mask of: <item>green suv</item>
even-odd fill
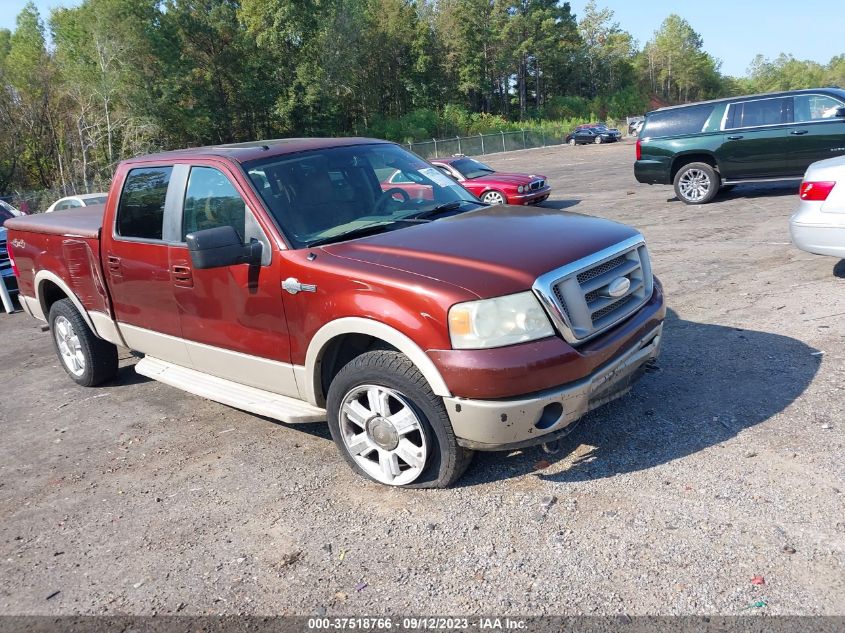
[[[643,184],[673,184],[677,197],[686,204],[702,204],[711,201],[720,188],[742,183],[800,179],[811,162],[845,154],[845,90],[838,88],[822,88],[737,97],[663,108],[648,113],[636,145],[635,178]]]

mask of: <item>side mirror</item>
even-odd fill
[[[227,225],[193,232],[186,236],[186,241],[190,254],[193,267],[197,269],[205,269],[229,266],[244,263],[254,266],[261,265],[263,246],[258,240],[253,240],[247,245],[243,244],[241,238],[233,227]]]
[[[835,117],[840,118],[845,118],[845,106],[836,109],[835,113]]]

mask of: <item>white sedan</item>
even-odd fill
[[[44,212],[48,213],[65,209],[104,204],[106,201],[107,193],[90,193],[88,194],[81,194],[62,198],[55,202]]]
[[[793,242],[799,249],[812,253],[845,258],[845,156],[815,162],[808,167],[799,191],[800,202],[797,210],[790,219],[790,230]]]

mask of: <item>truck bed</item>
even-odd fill
[[[98,239],[103,221],[105,205],[93,205],[95,206],[71,208],[48,214],[39,214],[20,217],[7,220],[4,226],[8,229],[46,234],[62,235],[70,237],[91,238]]]

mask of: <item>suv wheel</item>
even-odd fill
[[[712,200],[719,190],[720,180],[716,172],[712,166],[706,163],[694,162],[683,166],[677,173],[674,180],[674,189],[677,196],[681,201],[687,204],[703,204]]]
[[[91,330],[70,300],[65,299],[54,302],[49,312],[49,322],[55,349],[64,369],[73,380],[82,386],[93,387],[114,377],[118,369],[118,356],[116,346],[96,336]]]
[[[357,473],[380,483],[396,486],[422,488],[444,488],[456,481],[465,471],[472,458],[472,452],[458,445],[442,399],[434,394],[424,377],[410,360],[399,352],[388,350],[376,350],[360,355],[348,363],[333,380],[328,391],[327,409],[330,432],[346,461]]]

